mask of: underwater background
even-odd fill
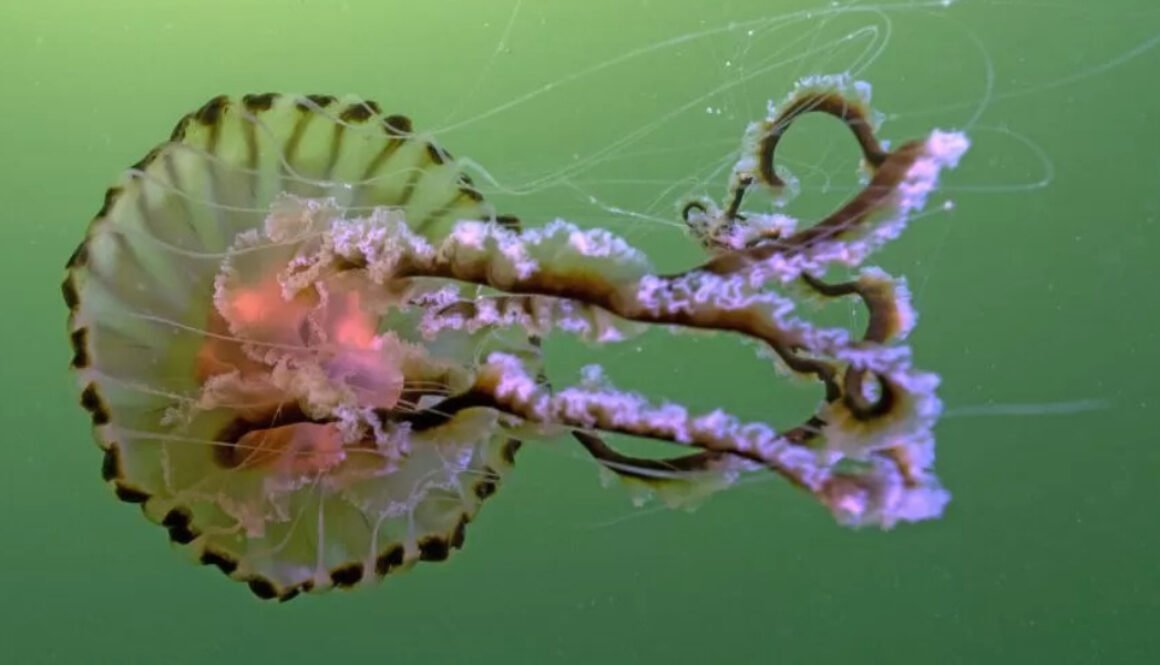
[[[0,316],[0,420],[7,435],[0,449],[0,663],[311,663],[365,660],[395,663],[1132,663],[1160,661],[1160,449],[1157,445],[1160,199],[1160,9],[1143,0],[883,2],[771,0],[111,1],[11,0],[0,5],[2,79],[0,273],[6,308]],[[911,338],[918,366],[941,374],[946,414],[938,429],[938,473],[954,497],[943,519],[884,531],[840,528],[817,503],[772,476],[752,479],[687,512],[640,507],[564,440],[526,445],[513,472],[470,527],[463,551],[367,588],[270,604],[186,556],[104,485],[87,415],[77,404],[59,286],[65,262],[120,172],[166,138],[175,121],[214,95],[272,91],[362,95],[432,131],[451,152],[479,164],[474,176],[487,197],[533,226],[557,217],[614,230],[648,251],[662,271],[694,265],[704,254],[678,223],[677,205],[690,194],[721,197],[742,130],[804,75],[846,72],[872,83],[885,137],[901,142],[936,127],[967,130],[973,147],[919,219],[872,263],[909,278],[920,319]],[[621,384],[705,410],[719,406],[784,426],[808,412],[818,395],[777,375],[736,339],[652,333],[624,345],[593,348],[558,339],[547,344],[550,375],[574,379],[581,365],[600,361]],[[836,121],[807,117],[786,141],[786,156],[802,187],[789,212],[809,218],[823,213],[857,186],[855,145]]]

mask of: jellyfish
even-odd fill
[[[490,205],[460,162],[402,115],[387,115],[372,101],[350,96],[263,94],[215,98],[180,120],[168,140],[149,152],[112,187],[67,266],[63,287],[78,390],[103,456],[102,475],[120,500],[136,504],[196,561],[216,567],[261,598],[287,600],[301,593],[364,586],[422,560],[441,561],[463,545],[466,527],[512,468],[522,441],[566,435],[609,474],[674,506],[689,505],[751,473],[774,473],[813,497],[844,525],[881,527],[938,517],[949,497],[933,472],[937,376],[914,368],[906,338],[915,321],[905,281],[863,264],[868,256],[897,236],[968,147],[960,133],[939,131],[890,149],[879,141],[865,86],[840,76],[805,79],[766,118],[747,127],[722,205],[697,198],[680,208],[690,233],[706,250],[705,261],[673,274],[659,274],[645,254],[609,230],[554,219],[528,225]],[[624,342],[653,327],[693,330],[752,341],[777,370],[821,385],[823,397],[813,414],[789,430],[739,419],[723,407],[704,412],[615,386],[595,364],[570,384],[552,385],[540,345],[547,335],[574,335],[600,348]],[[779,141],[799,116],[828,114],[852,134],[863,156],[864,186],[834,212],[808,226],[780,212],[746,209],[750,189],[784,190],[788,179],[776,159]],[[864,331],[822,326],[799,313],[806,299],[848,300],[868,313]],[[627,454],[609,434],[654,440],[672,447],[667,458]]]

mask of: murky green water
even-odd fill
[[[1160,207],[1160,101],[1153,82],[1160,63],[1160,11],[1140,0],[1029,2],[886,3],[663,0],[234,2],[12,0],[0,6],[5,121],[0,130],[5,221],[0,227],[4,294],[0,469],[1,657],[5,663],[550,663],[1142,663],[1160,657],[1156,437],[1158,297],[1153,293]],[[745,484],[690,513],[634,509],[620,488],[600,486],[594,467],[563,442],[526,448],[515,474],[472,525],[464,552],[365,590],[268,605],[207,568],[188,565],[164,536],[103,486],[86,416],[75,403],[59,288],[63,265],[117,174],[166,136],[176,119],[214,95],[274,90],[363,94],[439,133],[446,147],[481,164],[488,195],[532,224],[559,216],[626,234],[666,269],[692,264],[700,252],[674,223],[676,202],[690,193],[721,193],[741,129],[804,74],[844,71],[872,82],[886,137],[901,141],[934,127],[967,127],[975,146],[935,202],[953,200],[954,209],[919,219],[877,262],[910,278],[922,319],[912,338],[920,365],[941,373],[948,415],[939,427],[939,471],[955,498],[943,520],[882,533],[844,531],[810,500],[773,479]],[[596,358],[638,387],[701,407],[725,406],[749,416],[791,423],[814,396],[778,404],[769,386],[781,381],[732,340],[693,340],[657,334],[623,347],[591,350],[559,341],[548,347],[554,373],[567,377]],[[822,212],[854,184],[855,148],[833,123],[806,122],[786,150],[803,185],[797,213]]]

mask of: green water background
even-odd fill
[[[5,306],[0,327],[0,662],[7,663],[870,663],[1143,663],[1160,661],[1157,403],[1157,215],[1160,210],[1160,99],[1156,91],[1160,11],[1144,0],[959,2],[948,8],[805,1],[598,0],[191,2],[8,0],[1,5],[0,274]],[[913,338],[919,364],[940,373],[950,415],[938,426],[940,474],[955,496],[943,520],[881,533],[842,530],[808,498],[772,479],[735,488],[691,513],[633,509],[621,488],[600,486],[595,469],[561,442],[527,447],[514,474],[470,528],[464,551],[368,590],[299,599],[287,605],[264,604],[213,570],[186,564],[164,536],[103,486],[86,416],[76,405],[58,286],[63,265],[117,174],[165,137],[178,117],[218,93],[289,91],[363,94],[427,127],[439,127],[446,147],[483,165],[494,178],[488,194],[532,224],[559,216],[625,233],[666,268],[692,264],[700,253],[669,221],[681,195],[719,193],[740,130],[802,75],[848,69],[875,84],[875,105],[891,115],[884,135],[899,141],[934,127],[970,127],[975,146],[935,203],[953,198],[955,210],[923,218],[875,262],[910,277],[922,317]],[[816,395],[782,396],[778,378],[736,341],[655,335],[624,347],[591,350],[559,340],[549,350],[554,375],[568,379],[582,363],[603,358],[623,383],[702,408],[725,406],[745,415],[792,423]],[[854,146],[836,125],[810,121],[786,148],[802,181],[799,214],[818,213],[853,185]]]

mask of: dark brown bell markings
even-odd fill
[[[73,355],[71,363],[71,367],[76,370],[87,368],[90,364],[90,358],[88,352],[88,329],[82,327],[75,330],[70,333],[70,344],[73,351]],[[68,301],[68,292],[66,289],[66,301]],[[70,284],[66,280],[65,285]]]
[[[177,507],[170,510],[162,519],[161,525],[168,530],[170,539],[174,542],[180,544],[187,544],[191,542],[199,535],[197,530],[192,525],[192,513],[184,507]]]
[[[330,575],[332,581],[336,587],[343,588],[348,588],[353,586],[363,579],[364,569],[362,563],[354,562],[339,567],[331,571]]]
[[[202,553],[199,560],[203,565],[213,566],[217,568],[225,575],[230,575],[238,568],[238,562],[226,553],[207,547]]]
[[[122,475],[118,445],[114,444],[105,449],[102,464],[102,478],[106,481],[111,481],[121,477]]]
[[[142,490],[134,488],[125,484],[120,481],[114,481],[114,490],[118,499],[127,503],[142,504],[149,500],[150,494]]]
[[[83,268],[88,264],[89,256],[87,242],[78,246],[70,256],[66,263],[66,269]],[[73,294],[75,297],[75,286],[70,283],[73,275],[69,274],[66,278],[66,283],[69,283],[69,288],[73,288]],[[69,294],[66,290],[66,302]]]
[[[252,593],[262,599],[275,599],[280,595],[276,586],[270,581],[264,578],[259,577],[254,577],[246,581]]]
[[[96,219],[107,217],[113,205],[123,192],[122,187],[111,187],[106,190],[102,205],[95,216]]]
[[[418,545],[420,554],[420,559],[424,561],[445,561],[450,555],[450,547],[449,542],[445,537],[439,536],[428,536],[421,540]]]
[[[194,113],[194,118],[203,125],[210,126],[219,123],[229,104],[229,97],[221,95],[212,99]]]
[[[280,95],[277,93],[250,94],[243,95],[243,104],[247,110],[254,113],[266,111],[273,107],[274,102]]]
[[[376,559],[375,566],[376,575],[380,577],[387,575],[394,569],[403,564],[405,551],[402,545],[396,544],[381,552]]]
[[[82,392],[80,401],[82,406],[90,413],[93,425],[98,426],[106,425],[112,420],[108,410],[100,396],[99,391],[95,384],[91,383],[86,386]]]
[[[325,108],[337,101],[334,96],[326,94],[310,94],[305,96],[305,98],[320,108]],[[300,101],[298,105],[305,106]]]
[[[386,133],[390,135],[402,137],[413,133],[412,124],[410,118],[404,115],[390,115],[383,119],[383,127]]]
[[[340,120],[347,123],[361,123],[366,121],[376,113],[375,109],[365,102],[358,102],[348,105],[339,115]]]
[[[148,153],[141,159],[130,167],[131,170],[138,171],[143,171],[149,167],[161,152],[161,147],[156,147]]]

